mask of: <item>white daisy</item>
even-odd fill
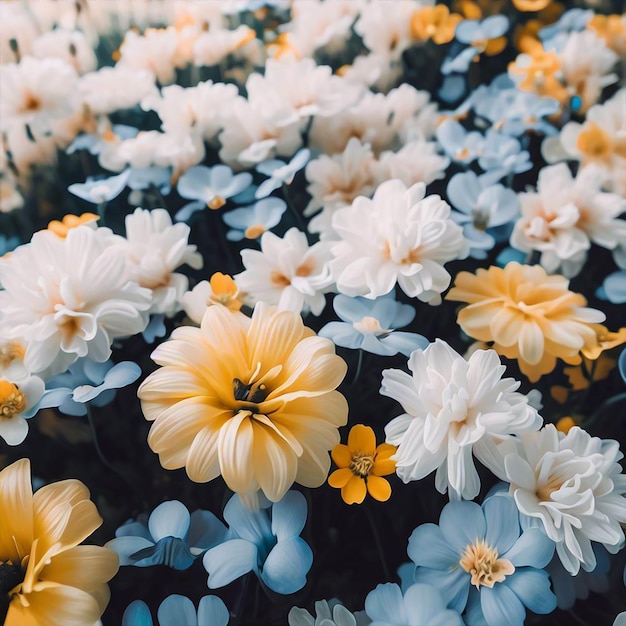
[[[97,66],[97,58],[91,43],[82,31],[74,30],[57,29],[43,34],[34,41],[32,47],[32,55],[39,58],[58,58],[74,68],[79,75],[95,70]]]
[[[527,397],[516,391],[520,383],[511,378],[501,378],[506,369],[494,350],[476,350],[466,360],[445,342],[438,339],[424,350],[418,349],[411,354],[408,364],[411,375],[396,369],[384,370],[380,393],[399,401],[406,412],[391,421],[385,428],[386,441],[399,447],[396,453],[396,472],[405,483],[422,479],[436,469],[435,486],[440,493],[448,492],[451,499],[473,499],[479,494],[480,482],[472,454],[488,468],[494,471],[499,467],[496,444],[520,433],[534,431],[541,427],[542,421],[536,410],[529,405]]]
[[[265,232],[261,238],[261,251],[246,249],[242,250],[241,257],[246,270],[235,276],[236,284],[245,294],[245,302],[252,305],[260,301],[299,313],[311,311],[315,315],[321,315],[325,305],[324,293],[329,292],[332,281],[328,267],[330,253],[328,244],[320,242],[310,246],[304,233],[295,228],[290,228],[282,239],[270,232]]]
[[[337,210],[332,219],[332,227],[342,240],[332,244],[331,270],[336,281],[338,291],[346,295],[373,298],[389,293],[397,283],[408,296],[433,304],[441,303],[441,294],[449,285],[451,276],[443,266],[448,261],[464,258],[468,255],[469,245],[460,227],[450,219],[450,206],[437,195],[425,196],[425,184],[419,183],[408,188],[402,181],[393,179],[380,184],[372,199],[357,197],[351,206]]]
[[[526,523],[537,523],[556,544],[556,551],[565,569],[573,575],[577,574],[581,566],[587,571],[592,571],[597,565],[591,541],[601,543],[614,554],[624,546],[624,533],[619,524],[626,522],[626,478],[619,463],[623,456],[616,441],[593,437],[578,427],[574,427],[566,434],[559,432],[553,424],[548,424],[541,431],[519,435],[519,440],[502,442],[499,447],[504,460],[504,474],[499,476],[510,483],[510,490],[521,513],[533,519]]]
[[[39,403],[45,390],[45,383],[38,376],[28,376],[20,379],[6,378],[0,372],[0,436],[7,444],[12,446],[19,445],[25,438],[28,432],[28,424],[26,420],[31,417],[37,412]]]

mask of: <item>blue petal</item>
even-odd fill
[[[499,267],[505,267],[508,263],[515,262],[523,264],[526,259],[526,254],[522,252],[511,247],[507,247],[500,253],[496,259],[495,264]]]
[[[146,525],[138,521],[132,521],[125,524],[118,528],[115,533],[116,537],[130,536],[133,537],[143,537],[153,543],[151,536]]]
[[[432,624],[432,620],[440,613],[446,609],[446,605],[441,594],[438,589],[430,585],[424,584],[414,584],[406,591],[404,601],[407,612],[411,617],[411,621],[420,624]]]
[[[277,225],[280,221],[287,208],[287,204],[282,199],[275,197],[261,199],[254,206],[254,212],[259,223],[263,224],[268,229],[270,229]]]
[[[306,576],[310,569],[313,562],[313,553],[307,543],[299,537],[293,537],[286,540],[280,541],[273,547],[263,565],[260,577],[269,588],[278,593],[285,594],[295,593],[306,585]]]
[[[272,519],[271,526],[273,535],[280,541],[286,539],[299,536],[303,529],[307,518],[307,503],[303,494],[294,490],[288,492],[281,500],[272,506]]]
[[[203,557],[203,565],[209,574],[208,587],[213,589],[225,586],[234,580],[256,568],[258,552],[257,547],[252,543],[243,539],[232,539],[208,550]]]
[[[164,322],[165,316],[162,314],[155,314],[150,317],[150,321],[142,333],[142,337],[147,344],[152,344],[157,338],[166,336],[166,327]]]
[[[621,377],[626,384],[626,347],[621,353],[618,362],[618,367]],[[626,573],[625,575],[625,586],[626,584]]]
[[[456,209],[467,214],[471,214],[474,207],[484,186],[476,174],[472,172],[457,173],[451,178],[446,191],[451,205]]]
[[[438,525],[427,523],[419,526],[414,530],[409,539],[408,543],[407,554],[417,566],[423,566],[434,569],[445,570],[451,568],[457,564],[460,558],[460,552],[453,549],[443,534]]]
[[[522,603],[513,591],[504,584],[496,583],[493,588],[481,586],[480,599],[481,608],[488,626],[523,626],[526,612]]]
[[[68,388],[61,387],[54,389],[49,389],[45,391],[40,401],[39,406],[41,408],[55,408],[61,405],[66,400],[71,397],[73,390]]]
[[[222,218],[225,223],[231,228],[241,230],[245,230],[254,223],[253,207],[249,206],[236,209],[223,213]]]
[[[175,221],[181,222],[182,221],[187,221],[191,216],[194,213],[207,207],[205,202],[199,201],[192,201],[181,208],[175,215]]]
[[[156,565],[165,565],[177,570],[184,570],[190,568],[196,558],[191,553],[183,540],[173,537],[167,537],[162,539],[154,546],[147,547],[139,550],[128,557],[133,565],[140,567],[144,567]]]
[[[378,586],[368,594],[365,600],[365,611],[368,617],[372,620],[392,624],[408,624],[408,618],[404,604],[404,600],[400,588],[397,584],[389,583],[376,585]]]
[[[466,605],[470,588],[470,575],[460,568],[443,570],[438,570],[422,567],[417,567],[414,577],[416,582],[431,584],[440,590],[446,601],[448,607],[460,613],[463,611]]]
[[[265,510],[251,511],[243,504],[239,497],[235,494],[226,505],[223,512],[223,516],[232,531],[240,537],[260,546],[263,542],[274,540],[268,515]]]
[[[223,542],[227,538],[228,531],[224,524],[212,513],[208,511],[198,510],[191,514],[190,523],[187,539],[187,542],[193,554],[197,549],[203,551],[213,547]]]
[[[615,272],[609,275],[604,281],[603,285],[605,294],[607,299],[614,304],[621,304],[626,303],[626,270],[620,270],[622,271]]]
[[[351,349],[356,349],[360,348],[363,342],[363,335],[350,324],[343,322],[329,322],[323,327],[319,331],[318,335],[329,339],[339,346]]]
[[[414,584],[414,580],[415,566],[413,562],[407,562],[400,565],[397,571],[397,574],[400,579],[403,592],[409,587]]]
[[[532,568],[522,568],[515,571],[513,575],[506,578],[505,582],[514,592],[525,606],[536,614],[548,614],[555,610],[557,605],[557,600],[555,595],[550,589],[550,580],[548,575],[545,571]]]
[[[123,615],[121,626],[153,626],[153,621],[148,606],[142,600],[135,600],[127,607]]]
[[[72,365],[79,366],[83,374],[92,384],[97,385],[101,384],[105,379],[107,372],[113,367],[113,363],[110,359],[104,362],[98,362],[88,358],[83,358]]]
[[[457,27],[455,31],[455,37],[459,42],[469,44],[478,39],[483,38],[483,33],[479,21],[475,20],[463,20]]]
[[[499,554],[502,554],[509,550],[520,536],[519,514],[514,499],[508,496],[499,496],[488,499],[482,506],[485,516],[487,524],[487,528],[485,539],[489,545],[496,548]]]
[[[76,388],[73,393],[73,399],[78,402],[87,402],[94,399],[101,393],[106,390],[122,388],[136,381],[141,374],[141,368],[135,362],[125,361],[117,364],[108,371],[102,384],[96,387],[88,385],[81,386]]]
[[[554,553],[555,546],[553,541],[539,528],[527,528],[522,534],[512,548],[501,556],[509,560],[516,567],[528,566],[543,569],[550,561]]]
[[[337,294],[333,300],[333,308],[340,319],[346,322],[353,323],[361,320],[366,316],[370,315],[372,307],[374,306],[374,301],[359,297],[353,298],[341,294]]]
[[[148,523],[149,530],[155,542],[167,537],[173,537],[183,539],[187,533],[190,523],[190,514],[186,507],[178,500],[164,502],[155,508],[149,518]]]
[[[209,167],[198,165],[190,168],[179,178],[177,185],[178,194],[185,199],[196,200],[202,200],[203,204],[211,200],[213,196],[207,196],[206,190],[209,184],[211,172]]]
[[[120,536],[106,543],[105,547],[117,553],[119,557],[120,566],[136,565],[136,560],[131,558],[132,555],[143,549],[154,547],[154,543],[144,537],[130,536]]]
[[[481,22],[482,37],[484,38],[491,39],[502,36],[507,31],[509,26],[509,22],[507,17],[503,15],[492,15]]]
[[[203,597],[200,601],[198,609],[198,626],[227,626],[230,616],[228,609],[222,600],[218,596],[209,595]]]
[[[255,193],[254,197],[257,199],[263,199],[270,195],[274,190],[278,189],[282,185],[282,181],[278,179],[272,178],[268,178],[260,184]]]
[[[266,176],[271,177],[276,170],[282,168],[287,164],[284,161],[276,159],[269,159],[260,163],[255,166],[256,171]]]
[[[474,502],[460,501],[448,503],[442,511],[439,525],[445,539],[449,543],[451,548],[459,555],[464,551],[469,544],[473,544],[478,539],[483,539],[486,531],[486,523],[484,514],[480,506]]]
[[[159,626],[180,626],[184,624],[184,626],[196,626],[197,622],[196,611],[193,602],[188,598],[178,594],[169,596],[160,604],[157,614],[159,622]]]

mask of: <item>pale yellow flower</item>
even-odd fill
[[[505,357],[518,360],[520,370],[533,382],[554,369],[557,358],[571,365],[581,364],[581,350],[589,350],[598,344],[595,324],[604,321],[603,312],[586,307],[587,301],[582,295],[569,291],[569,281],[561,275],[548,275],[541,266],[531,266],[509,263],[503,268],[493,266],[487,269],[478,269],[475,275],[465,272],[459,273],[446,299],[468,303],[459,311],[457,321],[465,333],[475,339],[493,343],[493,348]]]
[[[71,214],[67,214],[60,220],[52,220],[48,225],[48,230],[52,232],[60,238],[65,239],[69,230],[85,224],[95,224],[99,219],[98,215],[90,213],[85,213],[79,216]]]
[[[230,489],[239,494],[251,508],[257,505],[259,489],[272,501],[279,501],[295,481],[310,488],[320,486],[326,479],[330,466],[329,451],[340,441],[338,429],[347,422],[347,402],[336,389],[346,373],[346,364],[335,352],[332,342],[316,335],[303,324],[300,316],[290,311],[273,312],[263,303],[259,303],[247,325],[223,306],[210,306],[205,313],[200,328],[180,327],[173,332],[171,340],[161,344],[151,356],[162,367],[145,380],[138,393],[146,419],[154,422],[147,441],[166,469],[186,468],[188,476],[195,482],[207,482],[221,475]]]
[[[0,478],[0,607],[5,601],[8,594],[9,605],[4,626],[80,626],[96,624],[108,603],[109,591],[106,584],[118,571],[118,555],[103,547],[79,544],[101,525],[102,521],[85,485],[77,480],[66,480],[44,486],[33,495],[29,459],[23,459],[1,470]]]

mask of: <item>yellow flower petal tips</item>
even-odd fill
[[[30,461],[22,459],[0,471],[0,619],[4,618],[3,611],[8,609],[3,626],[66,626],[97,623],[109,601],[109,590],[106,584],[118,571],[118,557],[116,553],[103,547],[79,544],[101,525],[102,521],[85,485],[77,480],[67,480],[46,485],[33,494],[31,484]]]
[[[350,431],[347,445],[341,444],[336,445],[332,452],[332,459],[338,467],[329,477],[328,482],[331,487],[340,488],[342,497],[347,504],[362,503],[367,493],[377,501],[387,501],[391,494],[391,488],[387,480],[381,477],[395,473],[395,461],[390,458],[396,451],[396,446],[384,443],[376,446],[376,437],[372,428],[358,423]]]
[[[333,343],[304,326],[300,315],[289,311],[272,312],[265,303],[258,303],[251,319],[233,314],[224,307],[210,306],[204,315],[200,328],[180,327],[173,332],[170,340],[162,344],[151,355],[161,367],[144,381],[138,393],[146,419],[153,422],[147,441],[165,469],[184,468],[194,482],[208,482],[221,475],[229,488],[240,495],[250,508],[257,507],[259,490],[273,502],[279,501],[295,481],[306,487],[319,487],[326,479],[330,466],[329,452],[339,441],[338,427],[346,424],[348,407],[345,398],[336,389],[346,374],[346,364],[335,352]]]

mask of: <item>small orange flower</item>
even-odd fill
[[[621,56],[626,56],[626,16],[617,14],[609,15],[598,15],[593,16],[588,25],[589,29],[595,31],[598,36],[605,40],[607,46],[612,49]]]
[[[60,238],[65,239],[69,230],[85,224],[88,224],[99,220],[99,216],[92,213],[85,213],[79,216],[71,214],[68,214],[63,217],[61,221],[57,220],[52,220],[48,225],[47,229],[52,232]]]
[[[376,437],[372,428],[358,423],[350,431],[347,445],[339,444],[334,447],[331,454],[333,460],[338,467],[329,477],[328,482],[331,487],[340,488],[342,498],[347,504],[360,503],[364,501],[367,492],[375,499],[382,502],[388,500],[391,494],[391,488],[388,481],[381,477],[395,473],[395,461],[390,458],[396,451],[397,447],[384,443],[376,446]]]
[[[512,0],[513,5],[520,11],[527,12],[531,12],[540,11],[546,8],[551,2],[551,0]]]
[[[425,7],[414,12],[411,18],[411,29],[413,37],[419,40],[424,41],[431,39],[437,44],[442,44],[450,42],[454,37],[456,25],[463,19],[460,14],[451,14],[447,6],[442,4],[431,7]]]
[[[215,272],[211,277],[209,281],[212,293],[210,297],[213,302],[221,304],[232,311],[240,311],[243,302],[237,298],[240,294],[239,290],[235,282],[231,276],[219,272]]]
[[[558,431],[567,434],[571,428],[578,425],[576,421],[570,416],[564,416],[557,421],[556,427]]]
[[[563,103],[568,97],[568,92],[559,79],[561,68],[561,64],[557,54],[554,50],[545,51],[539,43],[526,38],[525,43],[525,54],[519,55],[515,61],[509,64],[509,73],[522,75],[523,79],[517,85],[521,90],[536,93],[537,95],[551,97]]]

